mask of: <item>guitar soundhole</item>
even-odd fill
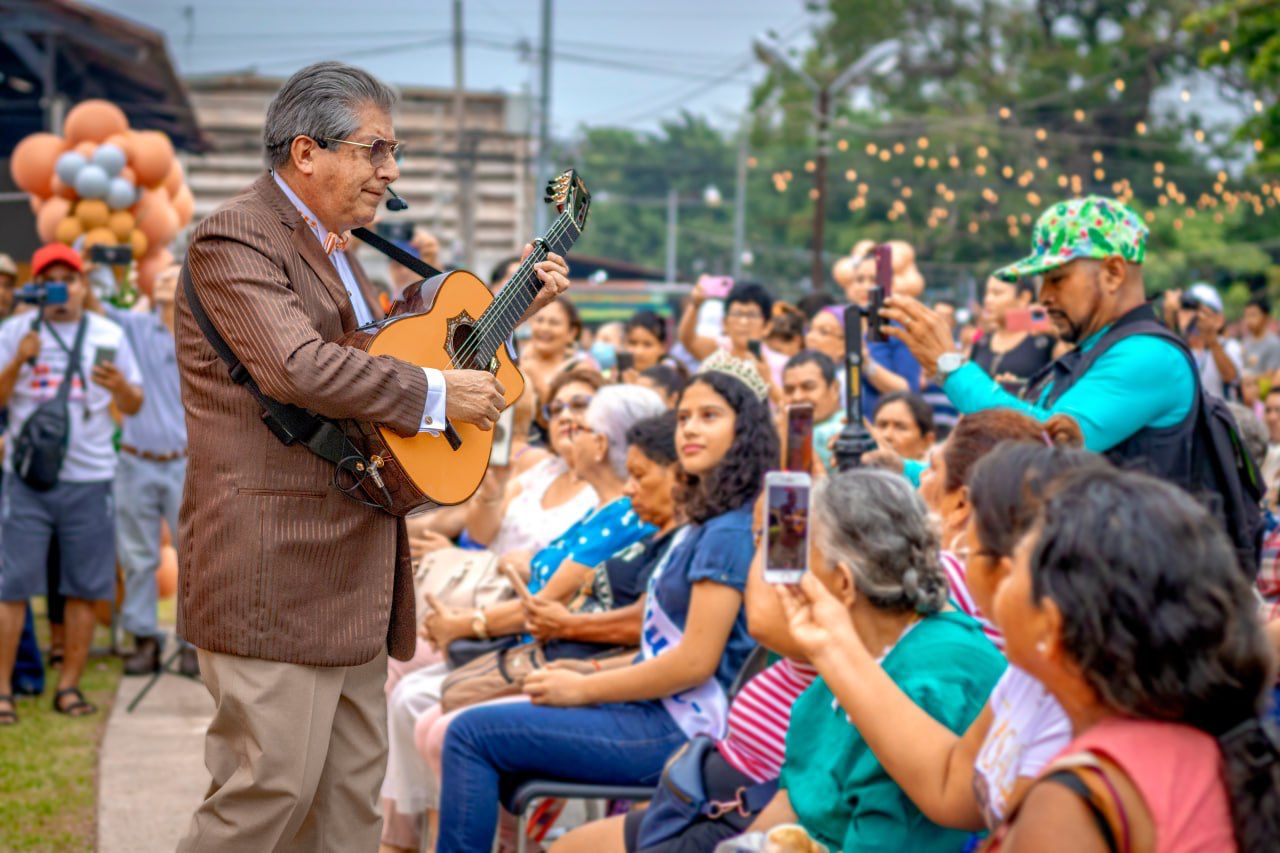
[[[449,319],[447,327],[447,334],[446,349],[457,369],[478,369],[474,362],[474,357],[467,357],[463,352],[463,348],[473,331],[475,320],[465,311]]]

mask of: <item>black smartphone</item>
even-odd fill
[[[882,343],[887,340],[883,330],[883,321],[881,316],[884,300],[892,294],[893,271],[892,262],[892,248],[886,244],[880,244],[873,249],[876,267],[876,285],[872,287],[869,295],[867,337],[868,342]]]
[[[620,350],[616,352],[616,366],[619,379],[627,371],[633,369],[634,365],[634,356],[629,352]]]
[[[90,248],[89,258],[92,263],[114,266],[126,266],[132,262],[132,250],[130,246],[111,246],[96,244]]]
[[[113,347],[97,347],[94,358],[94,366],[97,367],[106,364],[113,364],[117,353],[117,349]]]
[[[754,357],[758,359],[762,359],[762,342],[759,340],[749,340],[747,344],[747,348]]]
[[[405,221],[385,221],[377,224],[376,233],[390,241],[405,243],[410,241],[413,237],[414,223]]]
[[[812,469],[814,410],[812,404],[803,403],[786,406],[786,442],[784,470],[809,473]]]

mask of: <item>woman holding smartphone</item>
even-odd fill
[[[683,392],[677,410],[677,450],[682,470],[679,499],[691,524],[650,578],[646,599],[644,645],[638,658],[628,655],[602,663],[601,671],[586,674],[553,665],[529,675],[524,687],[532,702],[469,708],[448,729],[443,758],[440,850],[480,850],[489,848],[497,821],[500,791],[511,791],[524,779],[548,777],[612,784],[654,784],[668,756],[691,735],[723,733],[727,704],[724,692],[753,647],[742,613],[742,594],[752,553],[752,506],[766,470],[777,463],[779,444],[765,400],[768,388],[750,364],[714,360]]]
[[[1054,359],[1054,336],[1033,332],[1032,306],[1035,297],[1034,286],[1026,279],[1014,284],[991,277],[987,282],[983,305],[983,317],[987,332],[972,348],[971,359],[1011,393],[1019,393],[1030,378]]]

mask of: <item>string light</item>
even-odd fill
[[[748,168],[753,169],[758,166],[758,158],[754,156],[749,156],[747,160],[747,164]]]
[[[1263,103],[1261,99],[1255,99],[1253,103],[1254,112],[1259,113],[1263,112]]]
[[[1121,93],[1125,91],[1126,84],[1123,79],[1118,78],[1114,81],[1113,85],[1116,91]]]
[[[888,162],[891,157],[891,152],[887,149],[882,149],[879,153],[879,159],[884,162]]]
[[[1037,168],[1043,170],[1048,167],[1048,161],[1046,157],[1040,155],[1036,161]]]
[[[1231,49],[1230,41],[1223,39],[1219,43],[1220,50],[1224,53],[1229,53]]]
[[[1193,134],[1196,141],[1202,143],[1205,141],[1205,133],[1203,129],[1197,129]]]
[[[869,156],[875,156],[878,152],[878,146],[874,143],[868,143],[865,148],[866,154]]]
[[[837,147],[839,151],[847,151],[849,145],[847,139],[840,139],[837,143]]]
[[[930,157],[927,162],[928,166],[931,170],[936,170],[939,165],[939,160],[935,157]]]
[[[979,145],[976,150],[976,155],[981,159],[985,159],[989,153],[989,149],[984,145]]]
[[[1163,162],[1157,161],[1154,165],[1154,171],[1158,174],[1162,174],[1165,170],[1165,166]]]
[[[1044,141],[1047,137],[1047,131],[1043,128],[1038,128],[1035,132],[1035,136],[1038,141]]]
[[[857,170],[849,169],[845,171],[845,179],[850,182],[856,181],[858,176]]]
[[[1189,102],[1191,98],[1191,92],[1185,88],[1180,91],[1180,98],[1184,103]]]
[[[976,175],[980,176],[985,176],[987,170],[986,169],[985,165],[980,164],[976,166],[974,171]]]
[[[1095,169],[1093,174],[1096,181],[1101,182],[1105,179],[1106,174],[1104,169],[1100,168]]]
[[[1100,150],[1096,150],[1092,152],[1092,159],[1095,164],[1101,164],[1105,158],[1103,154]]]
[[[804,167],[805,171],[811,173],[815,171],[816,165],[814,161],[810,160],[805,162]]]
[[[913,160],[914,165],[918,168],[923,168],[925,164],[925,158],[921,155],[916,155]]]
[[[948,159],[948,165],[953,169],[958,169],[960,166],[960,161],[957,155],[951,155]]]
[[[1007,106],[999,108],[999,115],[1001,119],[1008,120],[1011,116],[1011,111]]]
[[[917,146],[922,150],[926,150],[929,146],[929,141],[927,137],[921,136],[917,141]]]
[[[1076,109],[1073,114],[1074,121],[1078,123],[1082,123],[1085,119],[1085,113],[1083,109]]]
[[[905,146],[902,142],[897,142],[893,147],[893,153],[900,155],[905,153]]]
[[[1136,132],[1140,135],[1145,135],[1147,132],[1147,124],[1143,121],[1138,121],[1135,127]]]
[[[1012,177],[1013,173],[1013,169],[1010,165],[1006,165],[1002,168],[1001,173],[1004,178],[1008,179]]]

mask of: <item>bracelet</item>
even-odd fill
[[[487,627],[487,618],[483,609],[477,609],[473,617],[471,625],[473,633],[481,640],[488,640],[489,638]]]

